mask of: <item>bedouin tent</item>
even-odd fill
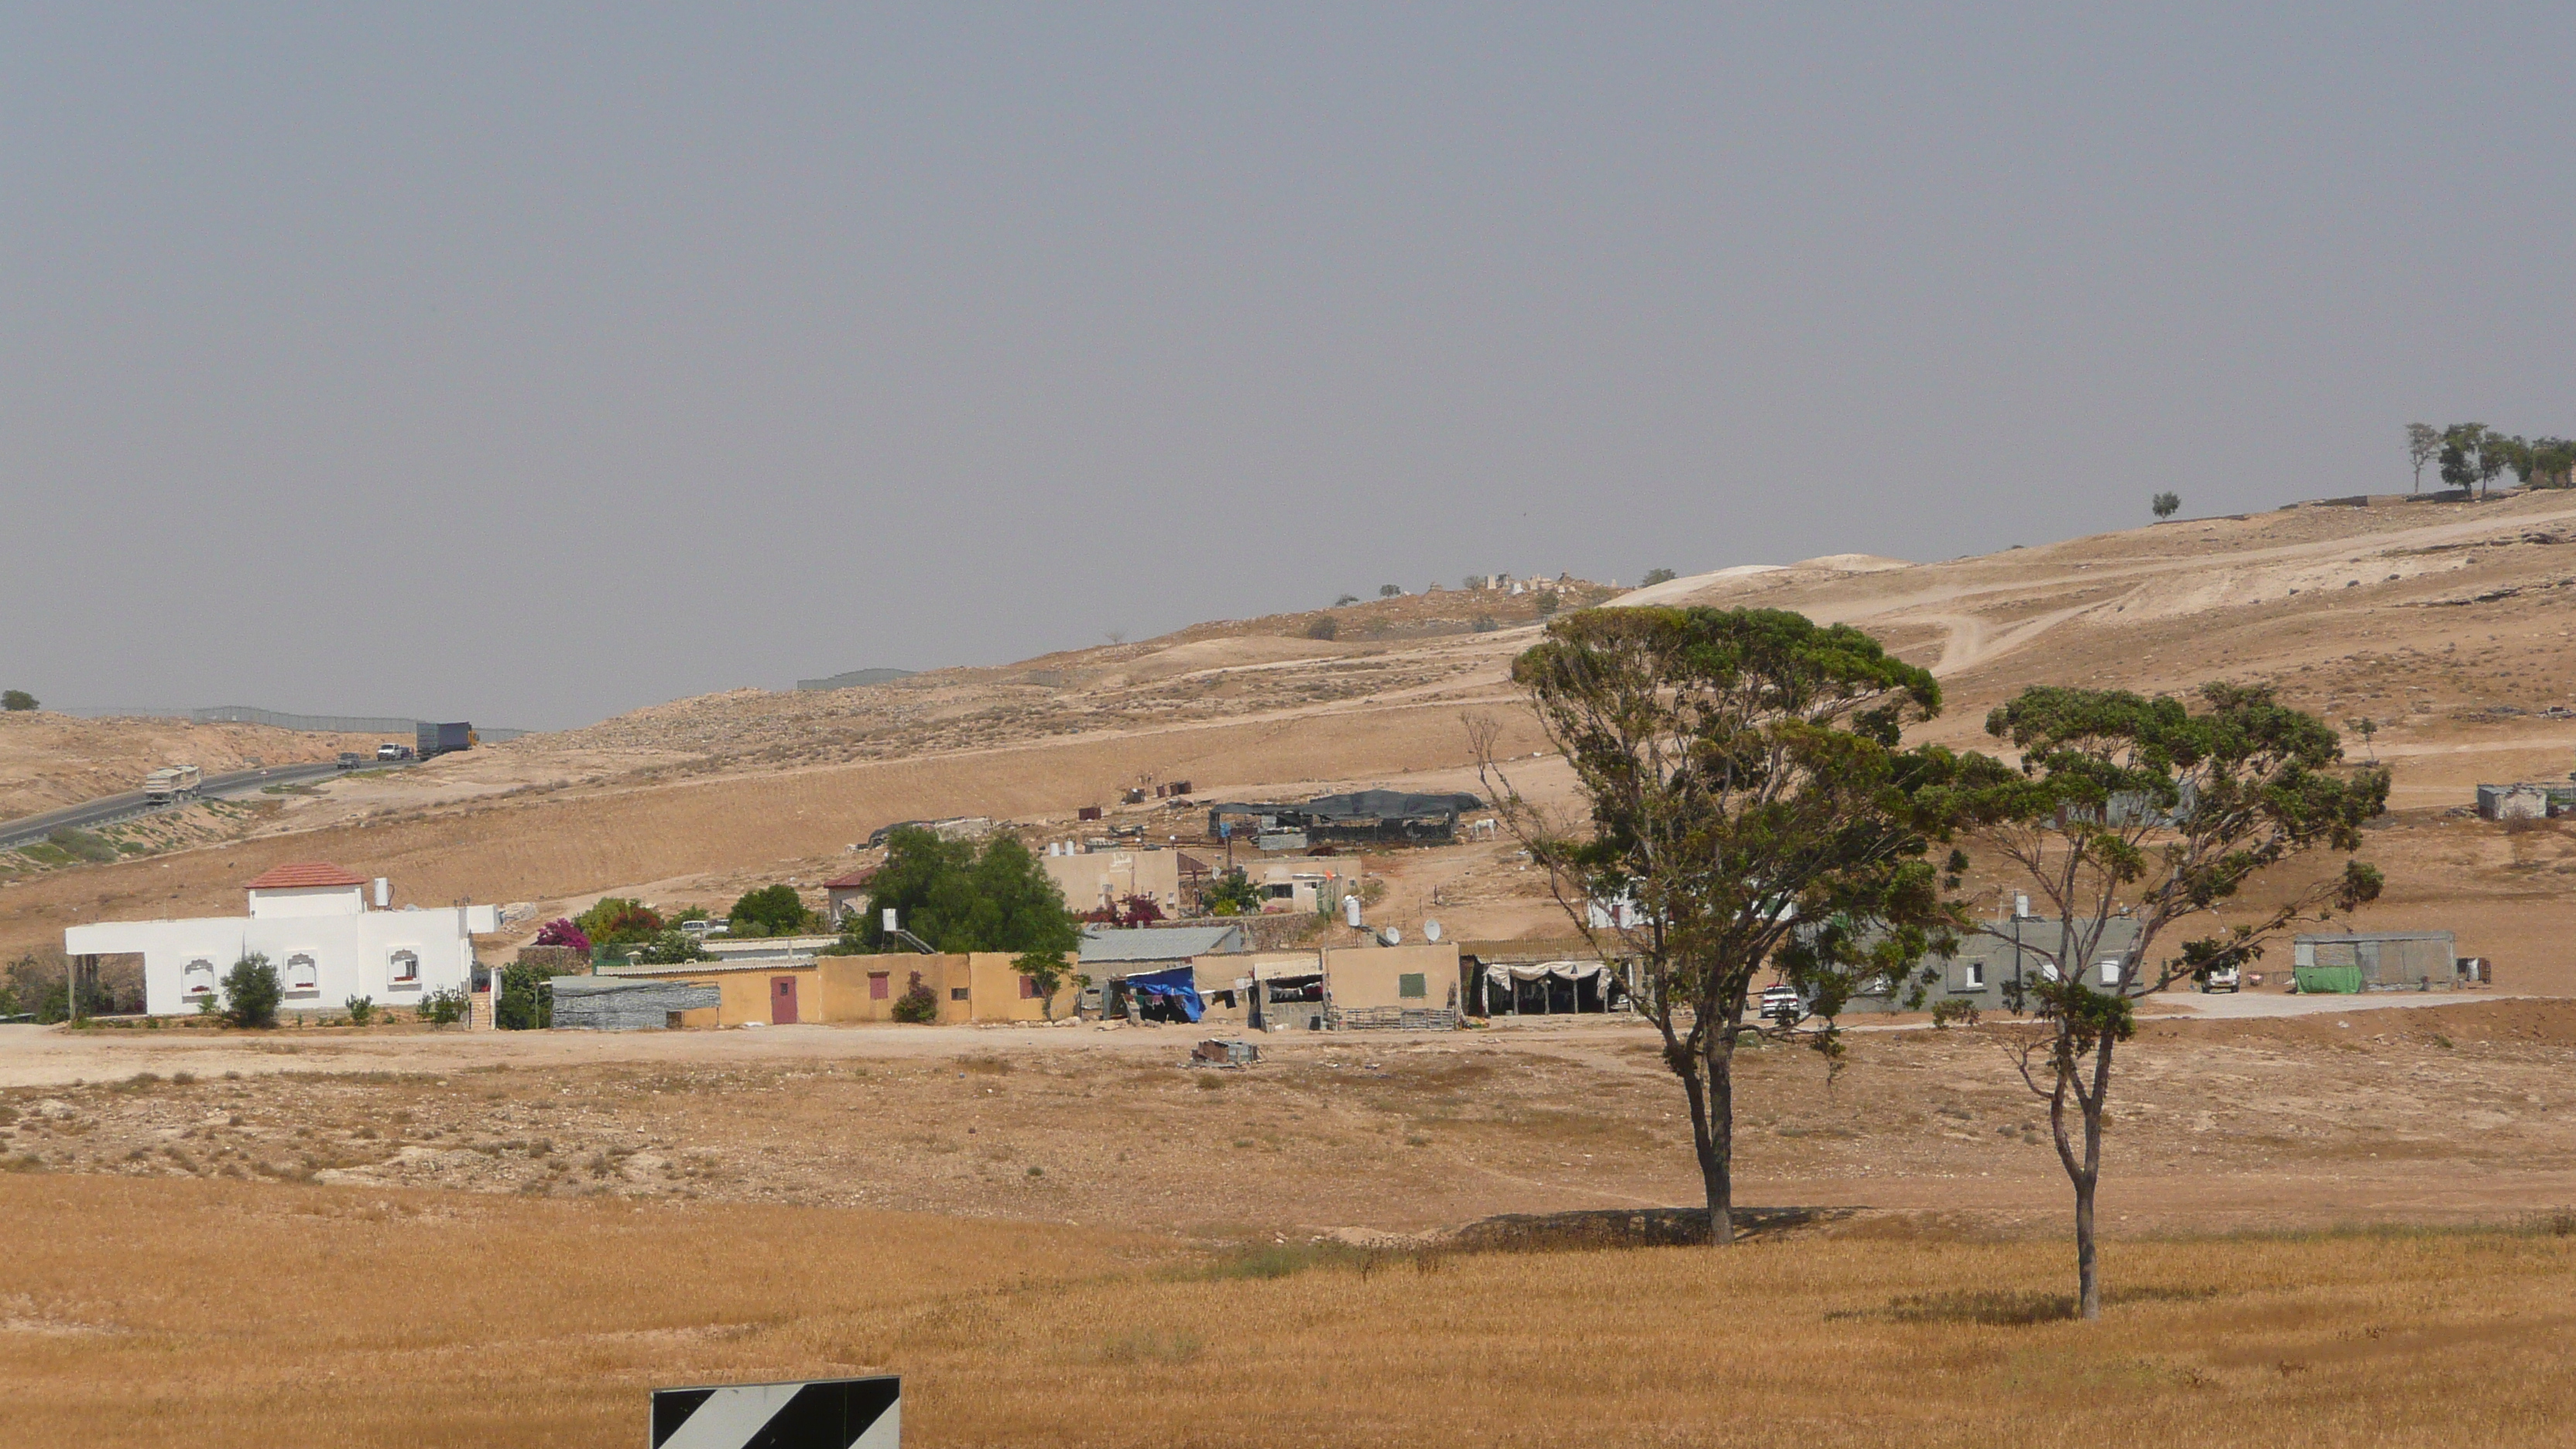
[[[1484,967],[1489,1015],[1536,1015],[1606,1011],[1620,982],[1601,961],[1555,961],[1529,964],[1488,963]]]
[[[1203,1018],[1204,1004],[1196,988],[1194,968],[1184,965],[1157,972],[1128,975],[1124,980],[1125,988],[1142,1003],[1157,1002],[1179,1011],[1188,1022],[1197,1023]]]

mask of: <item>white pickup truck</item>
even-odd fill
[[[199,766],[180,765],[161,768],[148,774],[143,785],[143,793],[148,801],[161,802],[195,797],[201,790],[204,774]]]

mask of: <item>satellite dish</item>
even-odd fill
[[[1393,946],[1400,944],[1402,937],[1400,929],[1390,926],[1382,929],[1378,935],[1382,945]]]
[[[1435,919],[1424,921],[1423,932],[1426,940],[1435,943],[1441,940],[1443,931],[1441,923]]]

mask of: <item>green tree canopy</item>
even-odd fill
[[[664,929],[665,923],[657,912],[630,898],[604,897],[576,919],[575,924],[593,946],[628,944],[649,939]]]
[[[0,691],[0,708],[10,712],[34,711],[40,707],[37,698],[30,692],[20,689],[10,689],[5,691]]]
[[[2151,510],[2157,519],[2162,520],[2169,518],[2180,509],[2181,503],[2178,494],[2170,491],[2156,493],[2151,500]]]
[[[1927,671],[1889,656],[1868,634],[1773,610],[1637,608],[1580,611],[1551,622],[1545,640],[1516,659],[1512,673],[1573,770],[1591,819],[1573,828],[1554,825],[1513,788],[1493,748],[1499,725],[1478,721],[1473,745],[1502,817],[1554,879],[1569,915],[1603,952],[1639,961],[1646,977],[1640,1007],[1662,1034],[1665,1059],[1684,1089],[1707,1199],[1712,1242],[1731,1241],[1732,1051],[1743,1032],[1748,994],[1759,970],[1776,965],[1822,1001],[1827,1018],[1853,988],[1898,979],[1955,927],[1913,796],[1928,779],[1922,757],[1897,750],[1902,725],[1938,712],[1941,692]],[[1592,924],[1587,901],[1633,900],[1633,924],[1607,929]],[[1812,1039],[1831,1050],[1831,1026]]]
[[[900,926],[941,952],[1063,953],[1078,948],[1081,929],[1054,882],[1027,848],[1010,836],[996,836],[979,850],[972,841],[948,841],[925,829],[906,826],[889,836],[887,857],[872,881],[868,912],[859,924],[862,943],[878,950],[885,946],[883,911],[897,909]]]
[[[2041,1034],[2023,1042],[2019,1063],[2024,1082],[2049,1106],[2055,1148],[2075,1190],[2080,1312],[2088,1319],[2100,1313],[2093,1212],[2114,1053],[2131,1035],[2134,997],[2259,956],[2264,941],[2296,921],[2356,908],[2379,894],[2380,874],[2360,861],[2247,906],[2237,904],[2245,888],[2276,866],[2314,849],[2358,850],[2362,824],[2383,811],[2389,782],[2384,768],[2343,769],[2340,739],[2326,723],[2280,702],[2268,686],[2214,683],[2202,687],[2198,712],[2169,696],[2038,686],[1991,712],[1985,728],[2018,752],[2017,764],[1974,753],[1959,759],[1943,807],[2040,898],[2059,923],[2058,940],[2014,930],[2016,945],[2046,963],[2035,996]],[[2108,983],[2097,972],[2115,918],[2136,932]]]
[[[802,928],[808,917],[807,910],[795,887],[780,883],[749,891],[734,901],[728,915],[728,930],[741,935],[775,935],[790,934]]]

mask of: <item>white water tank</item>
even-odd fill
[[[390,878],[378,877],[373,879],[373,900],[374,908],[380,910],[388,909],[390,902]]]

